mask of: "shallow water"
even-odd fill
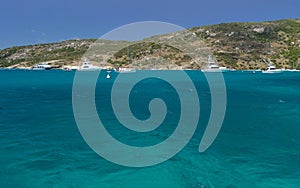
[[[252,187],[300,187],[300,178],[300,74],[296,72],[279,74],[268,74],[240,72],[224,73],[227,92],[227,105],[226,114],[221,131],[212,146],[204,153],[198,153],[198,147],[210,114],[210,91],[204,76],[200,71],[188,71],[197,89],[201,106],[201,112],[198,127],[192,139],[183,150],[166,162],[151,167],[141,168],[132,168],[120,166],[110,162],[97,155],[85,142],[81,136],[74,119],[72,107],[72,85],[75,72],[55,71],[38,71],[0,70],[0,182],[0,187],[146,187]],[[166,139],[174,130],[180,114],[180,106],[178,96],[175,91],[168,83],[155,79],[148,79],[134,88],[131,103],[133,113],[137,118],[144,119],[149,118],[148,104],[152,97],[161,97],[168,106],[168,112],[164,123],[157,129],[149,133],[135,133],[122,127],[115,117],[110,102],[110,91],[113,81],[117,74],[113,73],[111,79],[105,80],[105,74],[101,77],[96,89],[96,102],[98,111],[108,131],[119,140],[130,145],[141,146],[156,144]]]

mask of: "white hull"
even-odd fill
[[[137,71],[135,70],[127,70],[125,71],[118,71],[116,72],[123,73],[135,73]]]
[[[81,71],[99,71],[103,69],[96,67],[98,68],[90,67],[88,68],[82,68],[78,70]]]
[[[283,71],[283,69],[276,69],[276,67],[272,65],[269,65],[267,70],[261,72],[264,73],[273,73],[271,74],[276,73],[282,73]]]
[[[216,62],[212,57],[212,56],[209,55],[208,58],[208,63],[206,69],[200,70],[203,72],[228,72],[232,70],[225,67],[219,67]]]
[[[32,70],[47,70],[44,68],[39,68],[36,67],[32,68]]]
[[[102,70],[102,68],[97,66],[95,66],[92,64],[85,58],[82,64],[79,69],[79,71],[97,71]]]
[[[132,73],[136,72],[136,70],[132,68],[121,68],[123,67],[119,68],[118,67],[117,72],[122,73]]]
[[[200,71],[204,72],[222,72],[222,70],[218,69],[204,69]]]
[[[32,70],[48,70],[52,68],[51,66],[46,63],[39,63],[41,64],[36,64],[33,68],[32,66]]]
[[[236,70],[224,69],[204,69],[200,71],[205,72],[216,72],[214,73],[223,72],[221,73],[226,72],[234,71]]]
[[[280,69],[275,69],[277,70],[270,70],[262,71],[262,73],[272,74],[281,73],[284,71]]]

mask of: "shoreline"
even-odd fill
[[[232,72],[248,72],[257,73],[262,72],[265,70],[263,69],[254,69],[256,70],[250,69],[237,70],[233,69],[224,71],[220,70],[214,71],[207,71],[204,69],[134,69],[130,71],[118,71],[115,69],[109,69],[103,68],[92,70],[86,70],[74,69],[56,68],[52,68],[45,70],[46,69],[40,70],[42,69],[36,70],[31,67],[12,68],[3,67],[0,67],[0,70],[15,70],[34,71],[47,71],[45,72],[52,71],[80,71],[84,72],[97,71],[107,71],[120,72],[118,73],[125,72],[146,71],[198,71],[208,73],[214,73],[214,72],[218,73],[223,72],[221,73]],[[300,70],[298,69],[281,69],[282,72],[300,72]]]

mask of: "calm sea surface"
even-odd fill
[[[280,74],[268,74],[245,72],[236,72],[224,73],[227,92],[227,107],[223,126],[217,138],[211,147],[204,153],[198,153],[198,147],[209,118],[211,98],[209,87],[203,73],[196,71],[187,72],[193,81],[198,92],[201,110],[198,127],[193,137],[184,149],[168,161],[154,166],[142,168],[132,168],[120,166],[110,162],[99,156],[86,144],[78,129],[74,118],[72,106],[72,86],[75,72],[57,71],[42,71],[0,70],[0,187],[102,187],[139,187],[148,188],[157,187],[218,187],[232,188],[239,187],[243,188],[262,187],[300,187],[300,73],[294,72],[287,72]],[[180,114],[180,100],[173,87],[168,83],[156,78],[145,79],[134,87],[130,99],[132,113],[139,119],[147,119],[149,115],[148,104],[151,99],[159,97],[163,99],[168,108],[167,114],[164,122],[159,128],[149,133],[137,133],[122,127],[114,114],[110,101],[110,91],[117,73],[112,73],[110,79],[105,79],[105,73],[99,77],[95,97],[98,113],[106,128],[118,140],[129,145],[138,146],[147,146],[159,143],[167,138],[175,130]]]

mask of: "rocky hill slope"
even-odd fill
[[[61,67],[65,65],[78,65],[81,61],[83,56],[88,56],[89,60],[104,66],[111,66],[115,67],[122,66],[136,67],[148,69],[150,68],[175,69],[179,67],[185,69],[198,69],[205,63],[207,56],[207,49],[213,54],[219,65],[237,69],[262,69],[266,68],[268,60],[272,62],[279,68],[295,68],[300,69],[300,19],[285,19],[287,20],[253,23],[228,23],[191,28],[187,30],[160,36],[155,36],[136,43],[121,41],[114,41],[87,39],[70,40],[56,43],[14,47],[0,50],[0,67],[28,67],[40,62],[47,62],[56,67]],[[188,42],[194,54],[188,54],[176,46],[176,43],[182,43],[182,41]],[[194,62],[196,53],[203,53],[203,58]]]

